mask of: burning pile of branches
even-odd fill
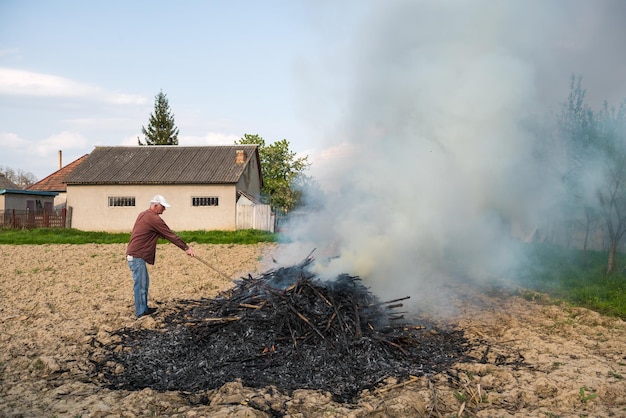
[[[111,387],[130,390],[149,387],[158,390],[176,390],[192,392],[217,388],[228,382],[240,379],[247,387],[275,386],[278,390],[317,389],[330,392],[336,400],[346,402],[353,400],[363,389],[372,388],[388,377],[405,378],[435,373],[447,368],[461,357],[468,347],[461,331],[447,331],[430,329],[407,322],[398,310],[405,298],[383,303],[368,291],[357,276],[342,275],[331,281],[320,281],[306,269],[312,260],[309,256],[300,264],[270,271],[256,278],[250,276],[238,280],[233,288],[213,299],[182,301],[165,319],[165,328],[158,330],[141,330],[123,329],[116,332],[121,338],[122,350],[117,343],[106,348],[106,357],[97,365]]]

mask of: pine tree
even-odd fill
[[[145,137],[145,143],[142,143],[138,136],[138,145],[178,145],[178,137],[179,129],[175,126],[174,117],[170,110],[167,97],[161,90],[155,98],[155,108],[154,113],[150,115],[148,128],[142,127],[142,132]]]

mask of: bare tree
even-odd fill
[[[10,167],[2,166],[0,164],[0,173],[4,173],[7,179],[11,180],[15,184],[22,189],[23,189],[37,182],[37,179],[33,173],[25,171],[21,169],[16,170]]]
[[[572,77],[568,101],[564,104],[559,120],[559,129],[565,146],[567,158],[563,174],[563,179],[567,192],[563,203],[564,213],[574,231],[582,232],[583,250],[587,249],[590,239],[590,235],[600,224],[605,231],[604,237],[608,240],[608,250],[607,273],[613,273],[615,265],[615,255],[622,239],[626,233],[626,100],[617,108],[610,108],[606,102],[602,109],[596,112],[584,104],[585,92],[581,85],[581,79]]]
[[[605,222],[609,239],[609,253],[607,265],[607,273],[612,273],[615,266],[615,256],[621,240],[626,233],[626,101],[617,109],[609,109],[607,103],[595,118],[598,133],[596,142],[604,165],[598,168],[605,178],[604,187],[598,188],[597,195],[600,211]]]
[[[592,224],[597,220],[597,211],[593,210],[596,204],[591,205],[589,201],[594,201],[595,197],[587,189],[585,184],[586,168],[590,160],[591,150],[594,144],[592,136],[593,118],[593,113],[589,107],[584,104],[584,100],[586,92],[582,87],[581,78],[572,76],[570,82],[570,91],[567,102],[563,104],[558,120],[559,131],[564,147],[565,160],[562,168],[563,174],[563,180],[566,192],[562,205],[566,228],[566,235],[568,244],[577,237],[577,231],[584,231],[583,252],[587,250],[589,233],[592,228]]]

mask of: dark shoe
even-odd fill
[[[148,315],[150,315],[154,314],[157,310],[157,308],[148,308],[148,309],[138,316],[137,315],[137,319],[138,319],[142,317]]]

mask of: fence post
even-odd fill
[[[65,228],[71,228],[72,226],[72,216],[73,208],[71,207],[70,206],[67,210],[67,215]]]

